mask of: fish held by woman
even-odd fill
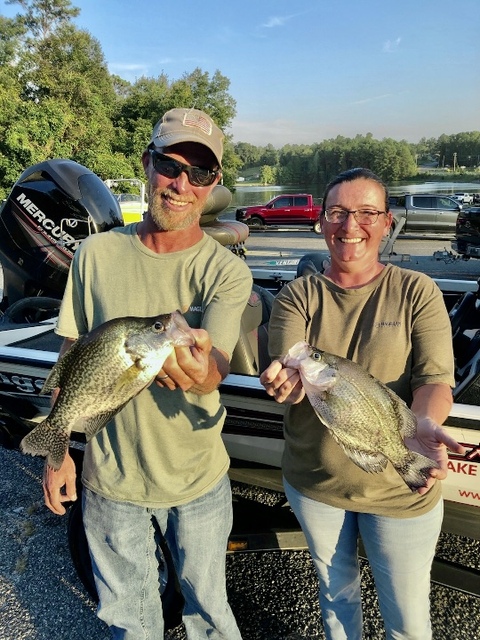
[[[416,417],[403,400],[394,392],[355,362],[317,349],[304,342],[297,342],[282,360],[284,366],[297,369],[308,399],[317,415],[350,460],[367,472],[381,472],[390,462],[410,489],[414,491],[427,485],[430,469],[439,468],[436,462],[407,448],[403,437],[414,437],[417,427]]]
[[[88,440],[97,433],[133,398],[150,384],[176,346],[192,346],[195,342],[190,328],[179,310],[172,313],[149,317],[126,317],[109,320],[79,338],[54,366],[44,383],[41,393],[46,394],[59,386],[60,391],[48,416],[21,440],[20,447],[25,454],[45,456],[48,465],[56,470],[60,468],[68,449],[71,431],[84,432]]]

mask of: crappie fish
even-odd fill
[[[128,402],[151,383],[166,359],[177,345],[194,345],[191,329],[179,311],[168,314],[151,317],[126,317],[113,319],[104,323],[78,339],[55,365],[48,376],[40,393],[44,394],[60,386],[60,391],[47,418],[31,431],[20,443],[21,450],[26,454],[46,456],[47,464],[55,470],[61,466],[68,448],[71,430],[84,432],[89,439],[99,432]]]
[[[403,400],[384,384],[372,376],[359,365],[350,360],[317,349],[304,342],[297,342],[282,360],[284,365],[298,370],[307,396],[315,412],[350,459],[358,466],[368,472],[379,472],[385,469],[389,461],[412,491],[425,486],[431,469],[439,467],[436,462],[407,448],[404,442],[404,436],[411,437],[416,433],[417,424],[416,417]]]

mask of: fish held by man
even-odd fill
[[[417,426],[416,417],[400,397],[355,362],[317,349],[304,342],[297,342],[282,360],[284,366],[297,369],[308,399],[317,415],[349,458],[366,472],[379,472],[385,469],[389,460],[412,492],[427,485],[429,470],[438,467],[436,462],[407,448],[403,437],[414,437]]]
[[[71,431],[84,432],[88,440],[97,433],[133,398],[150,384],[176,345],[192,346],[195,342],[190,328],[179,310],[172,313],[149,317],[126,317],[109,320],[79,338],[55,365],[44,383],[41,393],[46,394],[59,386],[60,391],[48,416],[21,441],[20,448],[25,454],[45,456],[48,465],[55,470],[59,469],[68,449]]]

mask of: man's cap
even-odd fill
[[[214,122],[209,115],[197,109],[175,108],[166,112],[154,127],[150,144],[160,149],[184,142],[192,142],[202,144],[212,151],[220,168],[223,154],[223,142],[224,134]]]

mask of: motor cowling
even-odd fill
[[[62,298],[71,261],[75,252],[82,240],[93,233],[101,232],[124,224],[119,204],[109,189],[96,174],[74,161],[65,159],[52,159],[33,165],[25,170],[15,184],[0,210],[0,262],[3,268],[4,283],[2,305],[3,309],[20,299],[29,296],[44,296]]]

